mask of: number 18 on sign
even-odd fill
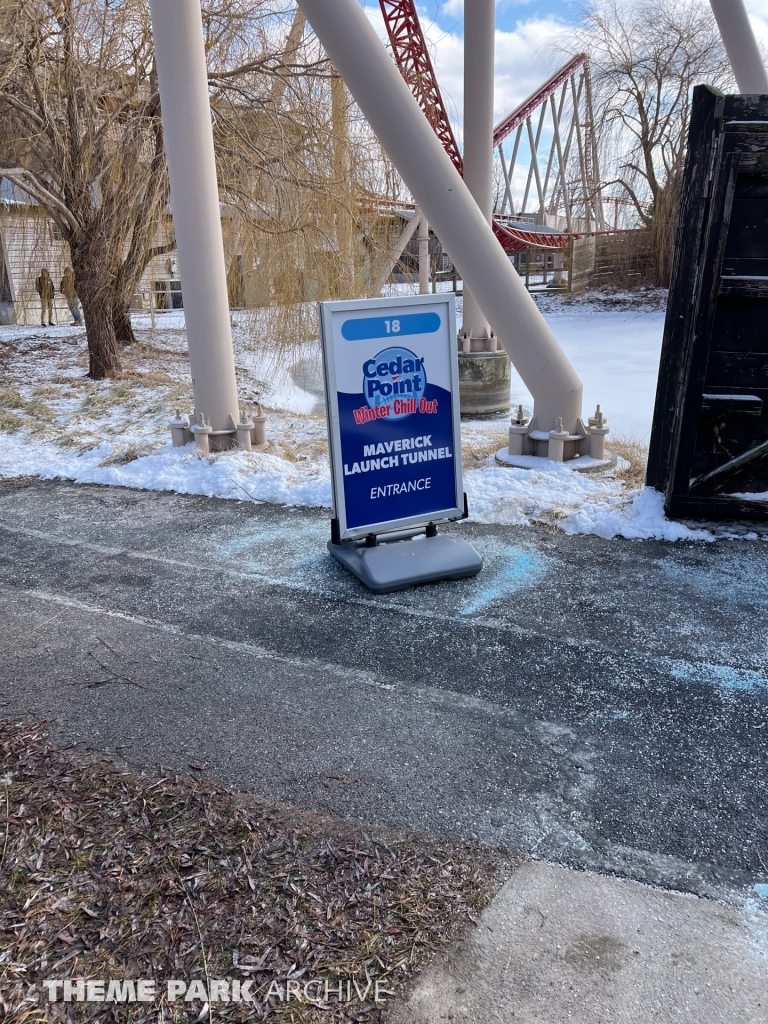
[[[454,297],[433,295],[320,304],[334,507],[330,552],[374,590],[394,590],[423,580],[474,575],[482,565],[475,550],[455,536],[443,536],[436,545],[436,524],[465,517],[465,503],[462,484],[458,381]],[[416,570],[418,579],[397,573],[407,565]],[[465,547],[472,555],[473,573],[467,569]]]

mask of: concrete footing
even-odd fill
[[[617,463],[617,455],[605,449],[605,441],[610,429],[598,404],[594,414],[585,425],[582,419],[578,419],[573,434],[564,428],[562,418],[557,419],[554,429],[546,430],[540,429],[535,416],[529,420],[524,414],[520,405],[510,423],[508,448],[497,451],[495,460],[503,465],[519,468],[534,468],[548,462],[564,463],[574,470],[585,472],[595,472],[609,468]]]
[[[582,473],[600,473],[612,468],[617,464],[617,453],[605,449],[604,459],[598,460],[586,455],[563,462],[564,467],[572,471]],[[524,455],[510,455],[507,448],[501,448],[495,454],[496,463],[511,468],[534,469],[545,469],[553,462],[546,456]]]
[[[462,416],[493,416],[506,413],[510,408],[511,364],[508,356],[504,350],[489,352],[459,352],[458,358],[460,395],[460,411]]]
[[[236,448],[248,451],[265,451],[268,446],[266,434],[266,417],[258,407],[258,415],[251,418],[243,411],[237,426],[226,430],[215,430],[207,423],[203,414],[197,416],[193,413],[188,417],[183,417],[177,409],[174,417],[169,424],[173,447],[182,447],[194,440],[197,451],[201,454],[224,451]]]

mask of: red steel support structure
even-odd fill
[[[575,74],[589,63],[589,57],[585,54],[579,54],[557,71],[537,90],[495,127],[493,144],[496,149],[504,140],[530,116],[552,95]]]
[[[395,60],[405,80],[457,170],[462,174],[463,162],[447,113],[413,0],[379,0],[385,24]],[[585,204],[596,201],[597,215],[594,229],[604,230],[599,199],[600,184],[597,178],[597,154],[591,119],[591,91],[589,85],[589,57],[580,53],[550,77],[542,86],[495,127],[493,146],[499,148],[510,134],[524,125],[556,92],[581,72],[584,76],[586,120],[578,123],[577,134],[583,128],[584,135],[580,142]],[[567,247],[572,237],[581,237],[585,232],[548,232],[544,230],[528,230],[494,216],[493,230],[502,247],[508,251],[524,250],[531,246],[546,249],[561,249]],[[578,102],[582,86],[577,93],[573,87],[573,98],[576,103],[573,118],[579,120]]]
[[[429,122],[458,171],[462,173],[462,157],[449,120],[413,0],[379,0],[395,60],[405,80]]]
[[[498,224],[503,225],[506,205],[511,202],[511,181],[523,128],[527,127],[531,153],[531,163],[521,214],[524,214],[532,178],[536,179],[540,214],[555,214],[559,206],[565,207],[567,226],[565,245],[568,238],[605,231],[596,141],[594,133],[589,59],[587,54],[579,54],[562,67],[497,126],[494,133],[494,148],[498,148],[507,189]],[[553,126],[553,140],[543,184],[538,169],[538,145],[549,105]],[[584,228],[574,230],[571,223],[571,209],[575,200],[580,201],[584,209]],[[577,161],[579,177],[575,187],[566,183],[566,170],[572,152]],[[508,167],[502,150],[503,142],[516,131],[511,163]],[[570,129],[564,132],[566,99],[570,92]],[[536,133],[533,128],[532,115],[541,110]],[[555,97],[559,90],[559,103]]]

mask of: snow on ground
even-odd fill
[[[133,320],[139,344],[124,350],[122,378],[98,383],[88,380],[84,330],[73,328],[0,327],[0,477],[35,476],[255,501],[330,507],[331,495],[319,343],[296,340],[313,336],[312,309],[304,307],[289,312],[259,311],[232,314],[239,395],[249,410],[261,399],[268,414],[269,451],[262,453],[227,452],[200,458],[192,445],[173,450],[167,423],[175,408],[188,413],[192,399],[182,311],[158,315],[154,329],[147,315]],[[622,477],[623,461],[618,472],[603,477],[576,473],[555,464],[532,471],[504,468],[495,463],[494,452],[506,444],[506,419],[462,422],[463,462],[472,520],[488,523],[527,524],[536,520],[558,525],[568,533],[591,533],[606,537],[712,540],[717,536],[758,536],[741,529],[705,528],[666,521],[661,496],[650,490],[628,490]],[[585,383],[588,409],[599,400],[615,433],[648,439],[664,317],[657,300],[639,305],[636,299],[607,304],[598,300],[574,302],[547,295],[538,302]],[[530,407],[530,398],[515,377],[512,399]],[[271,338],[293,335],[295,343],[281,348],[270,344]]]
[[[615,435],[635,438],[647,446],[650,437],[665,314],[666,291],[648,290],[638,300],[638,293],[584,293],[580,296],[566,299],[556,294],[537,293],[534,298],[584,384],[584,410],[590,414],[599,403]],[[534,400],[513,370],[512,401],[530,412]],[[410,294],[419,291],[415,285],[390,285],[393,294]],[[460,295],[457,299],[457,322],[462,323],[462,299]],[[450,285],[441,283],[441,290],[449,291]]]
[[[601,300],[564,302],[553,297],[540,297],[538,303],[555,334],[584,384],[584,410],[590,414],[599,403],[614,434],[636,438],[647,446],[650,438],[665,314],[664,306],[659,304],[659,293],[652,293],[648,303],[642,304],[620,295]]]

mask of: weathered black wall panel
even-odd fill
[[[703,85],[695,89],[675,257],[662,351],[647,480],[648,484],[664,492],[669,515],[768,518],[768,457],[768,96],[725,96]]]
[[[740,298],[722,297],[722,292],[715,318],[711,351],[734,352],[768,352],[768,327],[765,304],[750,298]]]

